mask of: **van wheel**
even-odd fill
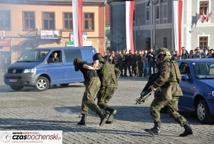
[[[36,89],[40,91],[43,91],[49,88],[50,84],[49,80],[45,77],[41,76],[40,76],[37,81],[36,84]]]
[[[211,117],[210,119],[209,110],[205,101],[204,100],[200,100],[197,104],[196,108],[196,112],[197,118],[201,123],[210,123]]]
[[[21,91],[19,90],[23,89],[24,86],[10,86],[11,88],[12,89],[16,91]]]
[[[65,87],[66,87],[70,84],[66,83],[63,83],[65,84],[60,84],[60,86]]]

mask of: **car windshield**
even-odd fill
[[[193,66],[195,73],[197,79],[214,79],[214,62],[196,62],[198,63],[193,63]]]
[[[18,61],[19,62],[40,62],[44,60],[47,55],[49,51],[50,50],[43,50],[36,49],[32,50],[28,50],[23,53],[22,54]]]

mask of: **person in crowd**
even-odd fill
[[[147,57],[148,60],[149,74],[150,75],[154,73],[155,73],[155,65],[156,61],[155,63],[155,57],[153,48],[151,48],[148,52],[146,57]]]

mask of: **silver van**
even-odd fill
[[[9,66],[7,71],[4,76],[4,80],[5,84],[9,85],[12,89],[17,91],[22,89],[24,86],[28,86],[35,87],[37,90],[42,91],[47,89],[53,85],[57,85],[66,86],[72,83],[85,81],[81,73],[82,72],[76,72],[74,68],[73,61],[76,57],[78,57],[87,62],[92,62],[92,57],[97,51],[92,47],[59,47],[57,48],[37,48],[25,51],[19,59],[19,60]]]

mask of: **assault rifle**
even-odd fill
[[[151,96],[152,92],[152,90],[148,88],[153,84],[153,83],[158,76],[158,73],[154,73],[156,74],[153,74],[150,76],[148,81],[142,91],[139,98],[136,99],[136,104],[139,104],[144,103],[147,98]]]

